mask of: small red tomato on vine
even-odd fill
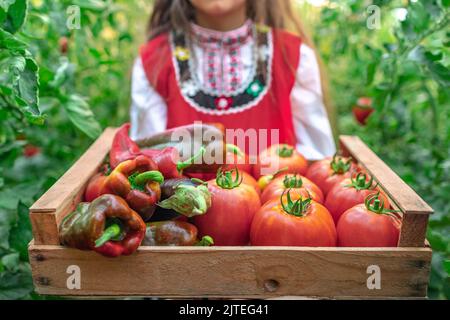
[[[271,172],[277,171],[285,167],[287,173],[297,173],[303,175],[305,174],[308,168],[308,161],[304,157],[304,156],[297,151],[294,146],[292,146],[285,144],[279,145],[273,145],[259,154],[257,164],[254,165],[253,169],[253,173],[254,177],[258,179],[266,173],[263,171],[271,170]]]
[[[257,246],[295,246],[332,247],[336,246],[337,238],[336,230],[333,220],[328,211],[324,206],[310,199],[298,195],[295,201],[291,196],[291,190],[286,190],[279,199],[274,199],[263,205],[256,214],[253,220],[251,230],[251,244]]]
[[[374,112],[374,109],[372,105],[372,99],[367,97],[362,97],[358,99],[357,103],[352,109],[353,114],[357,122],[363,126],[367,124],[367,120],[370,115]]]
[[[340,156],[334,155],[333,158],[329,158],[315,162],[309,168],[306,174],[306,177],[316,184],[322,191],[325,196],[327,195],[330,190],[335,184],[340,182],[345,179],[351,177],[351,172],[357,170],[357,166],[353,163],[351,158],[342,157]]]
[[[372,194],[367,197],[364,204],[357,205],[347,210],[341,217],[337,226],[338,242],[338,246],[345,247],[396,247],[398,244],[401,222],[395,211],[391,210],[385,209],[384,204],[384,199],[378,194]]]
[[[238,170],[224,171],[220,168],[215,179],[208,181],[208,189],[211,194],[211,206],[206,214],[194,217],[194,223],[198,228],[200,236],[210,235],[214,240],[215,245],[224,246],[248,245],[250,234],[250,228],[254,215],[259,209],[261,205],[259,196],[253,187],[242,182],[243,178]]]
[[[64,55],[68,53],[68,42],[69,42],[67,37],[64,36],[59,39],[59,47],[60,53]]]
[[[24,148],[23,153],[24,157],[28,158],[32,158],[40,154],[41,153],[41,149],[40,148],[36,146],[31,144],[27,144]]]
[[[336,224],[337,224],[341,216],[345,211],[358,204],[364,203],[367,196],[373,194],[382,192],[375,183],[373,177],[369,178],[367,174],[359,172],[355,178],[346,179],[335,185],[326,196],[325,205],[330,212]],[[389,205],[389,199],[382,193],[380,196],[388,208]]]

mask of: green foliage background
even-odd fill
[[[44,299],[34,293],[27,253],[27,244],[32,237],[27,208],[64,173],[106,126],[119,125],[128,119],[130,71],[140,45],[145,39],[146,12],[150,13],[152,1],[98,0],[0,0],[0,299]],[[338,133],[357,134],[437,211],[431,218],[428,237],[434,251],[429,291],[430,298],[448,299],[450,295],[450,196],[449,41],[449,0],[387,1],[325,0],[326,6],[316,7],[302,1],[295,2],[299,13],[312,33],[329,72],[332,99],[336,112]],[[351,108],[359,96],[372,96],[376,110],[366,127],[359,126],[352,117]],[[81,8],[80,29],[69,30],[66,25],[72,11],[67,9],[73,4]],[[370,5],[377,5],[380,10],[380,28],[372,30],[367,27],[367,17],[373,15]],[[36,156],[29,157],[34,145],[40,149]]]

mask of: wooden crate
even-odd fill
[[[289,247],[142,247],[132,256],[113,259],[103,257],[93,252],[76,250],[60,246],[58,238],[58,226],[64,216],[73,210],[80,201],[87,182],[101,164],[109,149],[115,129],[107,129],[102,135],[57,183],[42,196],[30,209],[34,238],[29,246],[29,255],[35,287],[39,294],[73,296],[146,296],[169,297],[266,298],[285,296],[343,298],[380,297],[426,298],[432,251],[426,244],[425,236],[428,218],[433,210],[358,138],[351,136],[342,136],[340,140],[343,153],[350,155],[372,174],[403,214],[403,222],[398,248],[325,248]],[[71,275],[69,266],[80,267],[80,289],[68,289],[67,282]],[[373,269],[378,267],[381,275],[381,288],[369,288],[367,283]]]

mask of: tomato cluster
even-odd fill
[[[355,247],[390,247],[397,246],[400,226],[400,218],[390,207],[388,198],[375,182],[373,178],[348,158],[337,156],[316,162],[309,166],[307,161],[294,147],[287,145],[273,145],[259,155],[257,164],[252,166],[248,162],[248,156],[235,149],[227,155],[230,162],[219,171],[216,178],[208,181],[208,187],[212,195],[212,206],[205,215],[195,217],[194,224],[198,227],[200,235],[209,235],[213,237],[216,245],[299,246],[328,247],[332,246]],[[262,174],[265,168],[272,168],[273,174],[267,175]]]

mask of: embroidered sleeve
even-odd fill
[[[165,130],[167,122],[167,107],[165,102],[163,99],[149,83],[143,68],[142,61],[139,57],[135,62],[132,74],[132,83],[131,94],[132,100],[130,113],[131,125],[130,135],[133,140],[140,139]]]
[[[297,79],[291,94],[291,102],[294,126],[298,142],[297,149],[309,160],[318,160],[332,155],[336,152],[336,148],[328,116],[324,104],[321,86],[319,66],[314,51],[306,45],[300,46],[300,62],[297,71]]]

